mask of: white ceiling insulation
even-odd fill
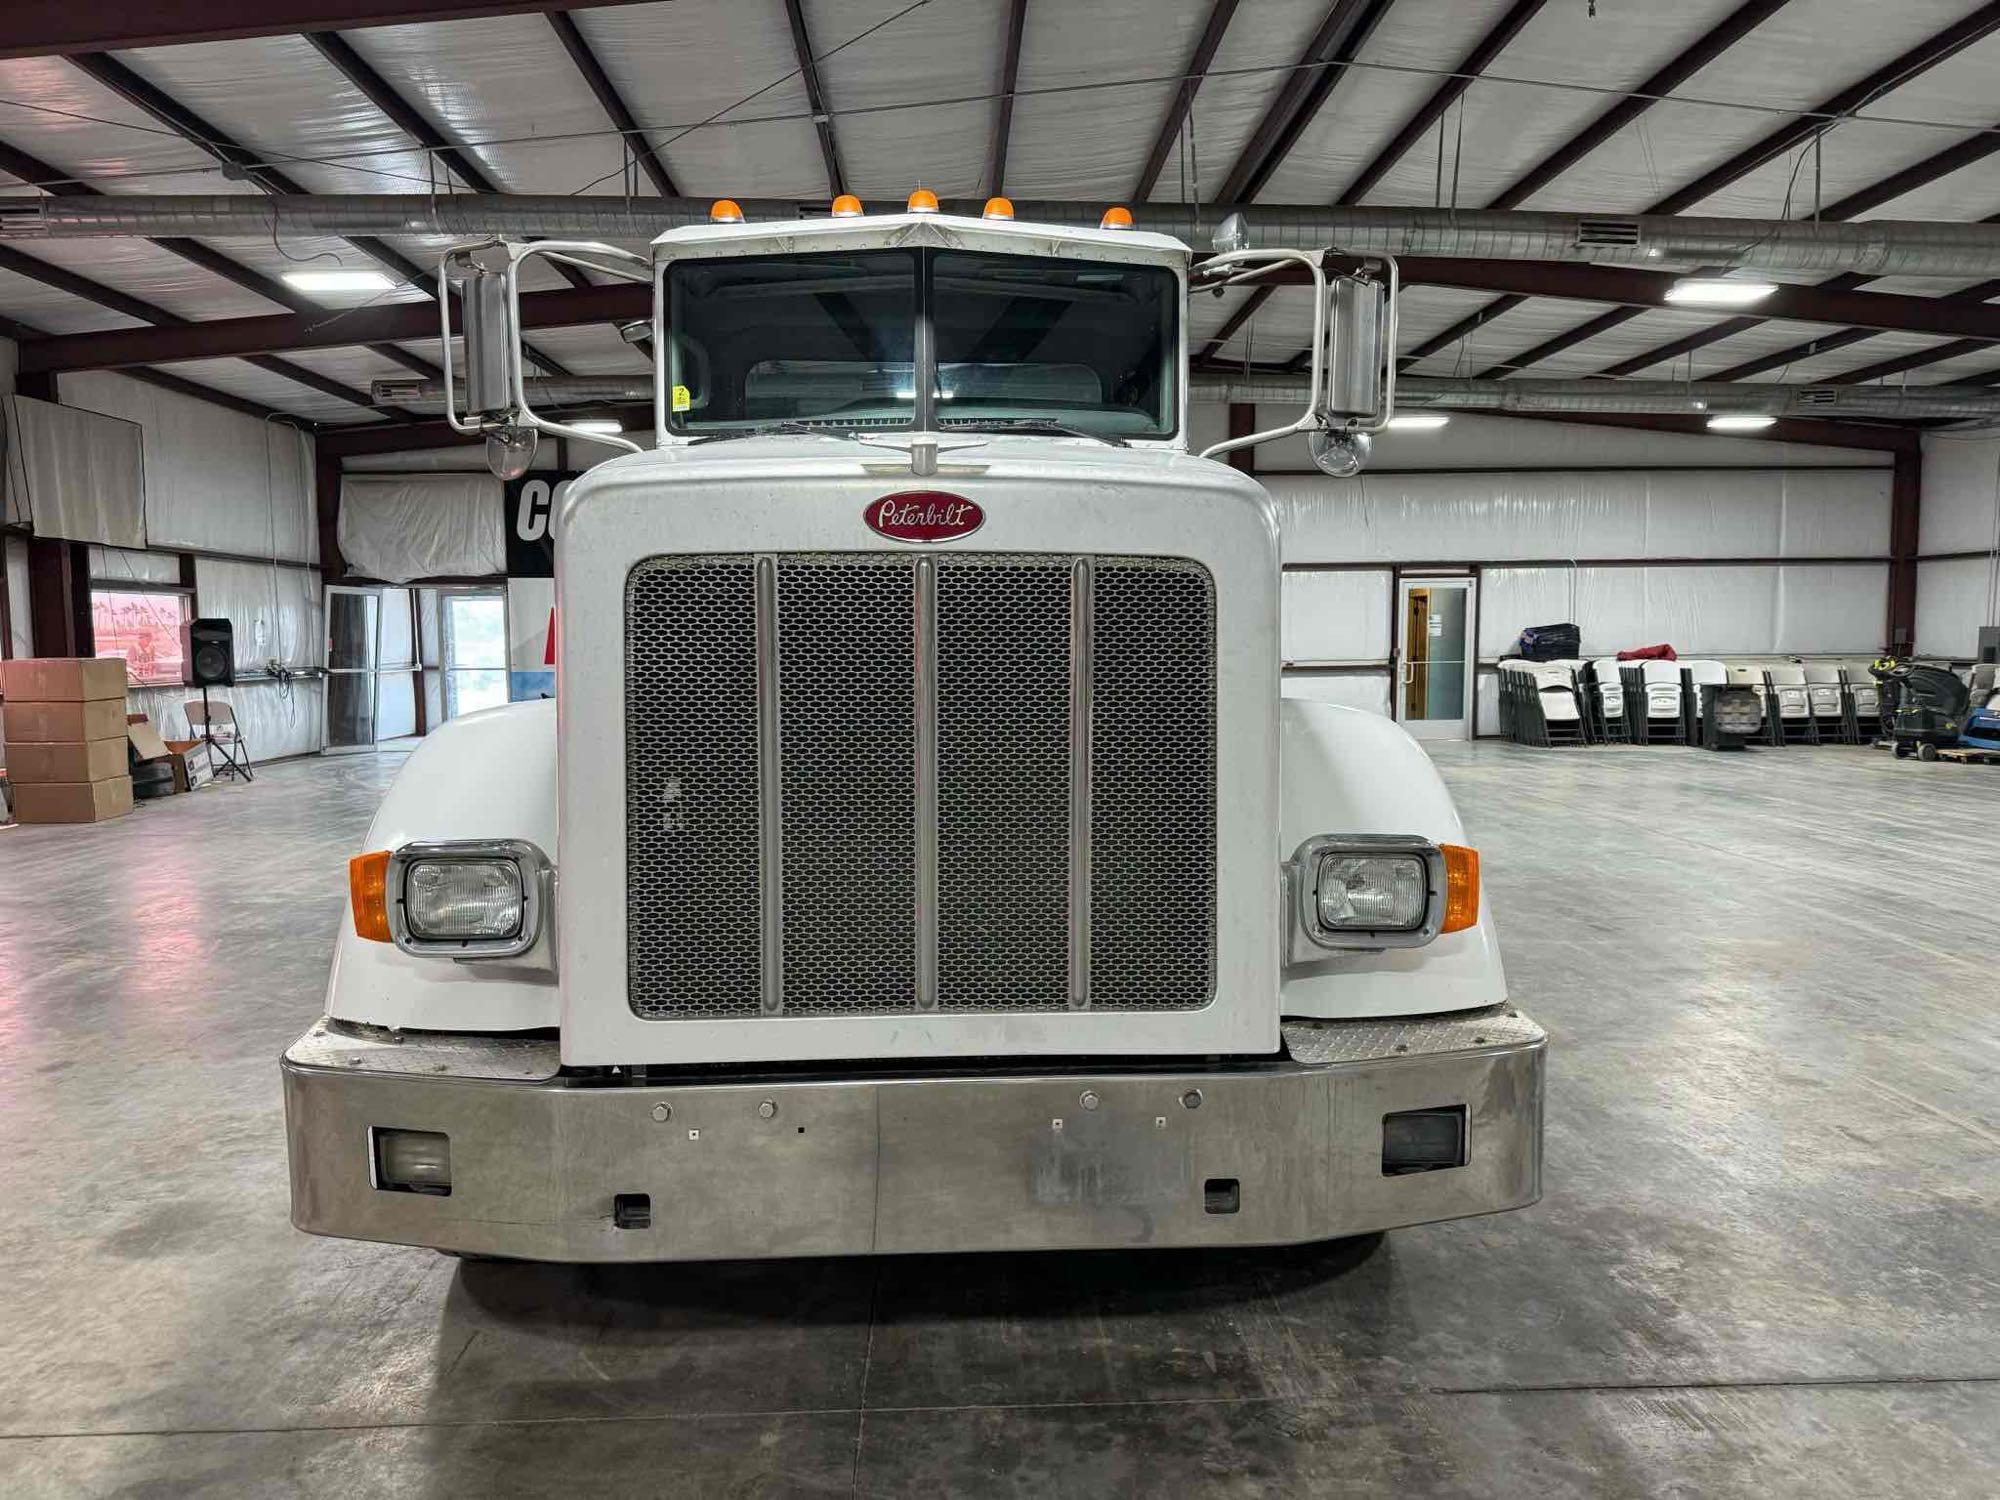
[[[569,13],[683,193],[825,201],[830,187],[782,0],[663,0]],[[1650,206],[1887,61],[1980,10],[1980,0],[1792,0],[1522,205],[1629,212]],[[987,193],[1010,0],[802,0],[849,189],[890,200],[921,184],[951,197]],[[1597,0],[1550,0],[1365,199],[1376,206],[1451,202],[1483,205],[1736,11],[1742,0]],[[610,195],[653,192],[543,13],[358,29],[341,35],[395,94],[508,192]],[[1005,168],[1008,195],[1126,202],[1211,11],[1212,0],[1029,0]],[[283,36],[136,49],[117,60],[312,192],[467,192],[302,37]],[[1268,203],[1334,203],[1508,10],[1512,0],[1395,0],[1259,194]],[[1715,193],[1690,212],[1802,216],[1995,127],[2000,33],[1906,80],[1826,132],[1817,154],[1794,150]],[[51,57],[0,61],[0,140],[105,193],[248,194],[258,190],[69,62]],[[1241,0],[1152,191],[1159,202],[1214,197],[1295,66],[1331,0]],[[280,305],[144,240],[15,242],[15,251],[192,320],[273,315]],[[1588,322],[1604,305],[1537,297],[1422,363],[1424,373],[1479,372]],[[1722,314],[1652,309],[1534,365],[1525,374],[1590,375],[1718,322]],[[1861,215],[1958,221],[2000,216],[2000,150]],[[172,370],[294,415],[337,423],[372,420],[364,410],[235,359],[174,364]],[[0,268],[0,313],[51,336],[134,326],[128,317],[14,271]],[[271,281],[298,267],[373,266],[361,250],[334,238],[209,240],[210,247]],[[1801,344],[1824,326],[1769,321],[1642,373],[1708,373]],[[578,373],[643,374],[646,360],[602,325],[534,332],[533,345]],[[1223,353],[1282,361],[1306,343],[1306,294],[1286,288]],[[1881,334],[1792,364],[1787,379],[1820,379],[1949,342],[1926,335]],[[1405,352],[1492,301],[1491,294],[1418,286],[1402,312]],[[364,349],[287,356],[353,387],[411,372]],[[1916,383],[1983,377],[2000,367],[2000,347],[1893,376]],[[1189,334],[1198,350],[1242,302],[1238,292],[1193,302]],[[1867,284],[1872,291],[1939,297],[1982,283],[1901,277]],[[392,235],[388,246],[428,273],[449,240]],[[328,309],[425,299],[420,287],[313,299]],[[544,265],[525,274],[530,291],[567,285]],[[0,197],[36,191],[0,173]],[[435,363],[435,338],[403,346]]]

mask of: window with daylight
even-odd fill
[[[183,628],[191,617],[191,598],[186,592],[121,588],[93,588],[90,595],[96,657],[124,657],[130,683],[135,686],[177,686],[187,682]]]

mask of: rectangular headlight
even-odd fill
[[[406,865],[404,890],[405,916],[411,935],[424,940],[489,940],[513,938],[520,933],[526,912],[521,870],[514,861],[499,859],[417,859]]]
[[[1292,963],[1312,961],[1316,950],[1371,949],[1425,945],[1447,928],[1447,899],[1453,888],[1445,847],[1415,835],[1327,834],[1305,840],[1287,867],[1294,898]]]
[[[542,925],[550,870],[546,857],[534,844],[517,840],[469,840],[416,843],[401,846],[390,855],[386,881],[388,926],[395,943],[407,952],[464,959],[516,957],[534,947]]]
[[[1329,929],[1408,932],[1422,927],[1426,915],[1429,893],[1425,859],[1417,854],[1326,854],[1320,858],[1315,896],[1320,924]]]

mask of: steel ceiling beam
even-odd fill
[[[1389,142],[1367,164],[1336,201],[1343,206],[1357,205],[1431,129],[1548,0],[1518,0],[1485,34],[1454,70]],[[1261,287],[1254,289],[1205,347],[1204,356],[1213,357],[1267,303],[1275,288]]]
[[[184,333],[202,326],[149,302],[6,246],[0,246],[0,268],[79,298],[129,318]],[[254,352],[241,355],[248,363],[373,413],[380,413],[370,393],[268,353]],[[181,386],[205,392],[211,389],[176,376]],[[22,353],[35,347],[37,342],[19,346]]]
[[[0,58],[80,54],[197,42],[485,17],[545,13],[563,8],[566,0],[152,0],[143,4],[105,0],[8,0],[5,32],[0,34]],[[629,5],[641,0],[591,0],[597,6]]]
[[[462,147],[452,141],[410,104],[343,38],[332,32],[317,32],[304,37],[322,57],[369,101],[389,122],[423,148],[429,158],[440,163],[476,193],[497,194],[506,189]],[[579,268],[553,260],[549,263],[572,287],[592,284]]]
[[[1132,190],[1131,197],[1135,203],[1150,199],[1170,153],[1183,128],[1194,100],[1239,5],[1239,0],[1212,0],[1206,23],[1182,72],[1182,76]]]
[[[1241,203],[1255,198],[1316,116],[1358,52],[1387,13],[1394,0],[1335,0],[1294,68],[1285,79],[1212,201]]]
[[[308,298],[194,239],[153,237],[148,242],[269,301],[298,313],[311,315],[324,310]],[[79,178],[67,176],[48,163],[0,141],[0,168],[56,197],[102,197],[107,195]],[[417,373],[436,378],[441,373],[434,364],[393,344],[367,345],[372,351]]]
[[[118,330],[47,338],[21,351],[21,369],[31,371],[87,369],[435,337],[435,306],[417,303],[389,303],[332,313],[211,320],[183,327]],[[1402,261],[1405,285],[1436,285],[1517,295],[1584,299],[1644,307],[1662,307],[1675,275],[1622,268],[1543,262],[1494,262],[1409,256]],[[1802,321],[1844,323],[2000,342],[2000,306],[1880,293],[1829,293],[1822,287],[1782,287],[1770,304],[1773,315]],[[651,289],[623,283],[522,294],[520,306],[525,330],[649,317]]]
[[[1632,123],[1666,93],[1715,60],[1788,1],[1784,0],[1748,0],[1740,7],[1641,83],[1630,97],[1619,100],[1571,138],[1550,152],[1488,203],[1488,208],[1511,208],[1519,205]],[[1421,344],[1402,360],[1405,368],[1444,350],[1527,300],[1513,295],[1488,303]]]
[[[571,60],[660,196],[673,198],[681,193],[657,150],[634,117],[570,15],[564,10],[551,10],[547,19]]]
[[[228,174],[238,176],[271,193],[302,193],[302,185],[279,169],[261,162],[257,156],[116,59],[102,54],[79,54],[68,59],[76,67],[220,162]],[[400,280],[436,300],[436,279],[377,237],[348,237],[344,241],[371,258]],[[531,349],[531,357],[551,373],[567,373],[563,366]]]
[[[1001,55],[1001,66],[986,176],[989,194],[996,196],[1004,195],[1006,166],[1009,151],[1012,119],[1028,0],[1010,0]]]
[[[434,303],[382,303],[335,312],[210,320],[179,327],[117,330],[44,339],[21,351],[22,368],[49,371],[104,368],[215,357],[241,357],[268,352],[336,348],[362,343],[436,338],[439,317]],[[526,293],[519,299],[524,329],[558,327],[650,317],[651,289],[645,285],[617,284]]]
[[[1791,121],[1774,130],[1652,206],[1648,213],[1681,214],[1831,127],[1827,117],[1841,118],[1948,60],[2000,29],[2000,0],[1990,3],[1920,42]],[[1958,167],[1973,143],[1960,143],[1835,204],[1851,218]],[[1519,370],[1589,340],[1638,314],[1624,312],[1604,315],[1491,368]],[[1661,347],[1639,365],[1626,360],[1605,373],[1631,373],[1756,325],[1753,318],[1693,344],[1681,340]],[[1835,278],[1847,282],[1845,289],[1865,284],[1865,278]],[[1856,342],[1868,334],[1850,329],[1845,342]],[[1836,217],[1834,210],[1820,209],[1818,218]],[[1791,360],[1783,359],[1765,368],[1777,368]]]
[[[809,31],[801,0],[784,0],[786,12],[801,79],[804,86],[813,123],[816,129],[827,176],[829,197],[847,193],[846,176]]]

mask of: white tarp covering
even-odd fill
[[[232,620],[235,669],[238,674],[262,672],[272,660],[293,671],[321,665],[324,647],[321,625],[320,581],[315,570],[200,557],[196,561],[197,602],[204,617],[224,616]]]
[[[31,644],[28,554],[27,543],[21,537],[5,537],[4,557],[7,583],[8,619],[0,624],[7,631],[10,644],[9,654],[18,657],[34,655]]]
[[[352,572],[393,583],[433,577],[484,577],[504,574],[506,567],[500,481],[486,474],[432,474],[424,475],[344,476],[339,521],[340,548]]]
[[[5,418],[4,451],[9,516],[26,518],[39,536],[136,548],[146,547],[145,479],[142,434],[139,426],[68,406],[12,395],[0,403]]]
[[[171,553],[138,551],[113,547],[93,546],[89,550],[89,569],[92,580],[178,584],[180,580],[180,559]]]
[[[141,424],[145,431],[146,538],[153,547],[194,549],[297,562],[317,562],[317,537],[312,488],[312,439],[281,423],[264,421],[107,372],[64,375],[61,388],[64,402]]]
[[[1390,575],[1386,569],[1286,573],[1282,577],[1281,607],[1283,659],[1289,663],[1340,663],[1385,662],[1389,655]]]
[[[1584,472],[1364,474],[1353,480],[1270,474],[1263,481],[1281,503],[1286,562],[1363,561],[1481,562],[1536,559],[1612,560],[1653,558],[1886,557],[1890,477],[1874,468],[1807,472],[1686,470]]]
[[[1879,648],[1886,610],[1886,564],[1751,566],[1717,566],[1487,568],[1481,576],[1479,655],[1489,659],[1507,655],[1523,627],[1567,621],[1579,624],[1585,657],[1665,642],[1684,655],[1867,654]]]

